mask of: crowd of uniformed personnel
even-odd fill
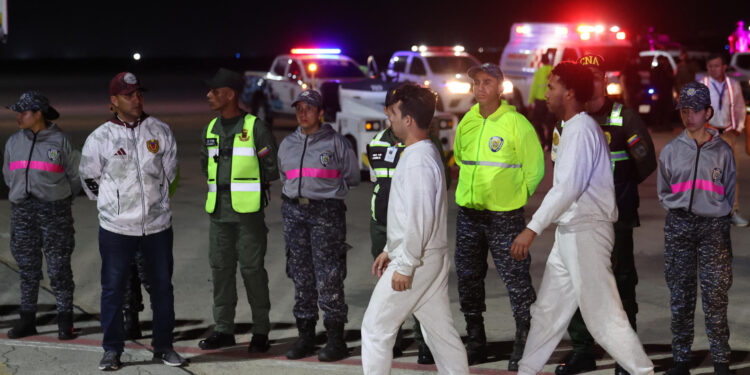
[[[75,339],[72,306],[74,284],[69,260],[74,247],[71,202],[81,189],[97,202],[101,259],[101,319],[104,353],[99,370],[118,370],[125,339],[139,337],[140,282],[148,289],[154,316],[154,357],[173,367],[188,362],[173,350],[174,306],[171,280],[173,265],[170,199],[180,179],[176,156],[177,146],[169,126],[143,111],[143,86],[134,74],[122,71],[111,80],[109,94],[113,116],[90,135],[80,153],[53,121],[60,116],[44,95],[26,91],[10,109],[18,113],[19,131],[6,142],[3,169],[11,203],[11,251],[19,266],[21,281],[20,321],[8,332],[9,339],[36,335],[36,306],[43,254],[46,259],[58,310],[58,339]],[[222,68],[207,82],[209,108],[218,114],[201,133],[200,166],[208,188],[205,209],[209,216],[209,262],[212,272],[214,329],[199,345],[204,350],[235,346],[236,271],[238,263],[252,315],[253,329],[249,352],[269,351],[269,280],[264,264],[268,233],[264,213],[271,181],[281,179],[283,228],[286,247],[286,274],[294,281],[294,315],[299,336],[285,355],[294,360],[315,353],[315,326],[321,309],[328,342],[317,354],[320,361],[336,361],[349,356],[343,332],[349,315],[344,293],[347,257],[345,199],[350,188],[359,184],[358,162],[349,142],[323,121],[323,99],[316,90],[304,90],[293,103],[299,127],[277,146],[267,124],[238,106],[244,80],[238,73]],[[501,98],[503,74],[495,64],[483,64],[469,70],[476,102],[457,127],[453,151],[459,173],[455,197],[459,207],[454,260],[461,308],[466,324],[465,349],[469,365],[487,361],[488,351],[482,314],[486,310],[484,290],[488,252],[507,288],[516,329],[508,370],[517,372],[527,343],[536,295],[529,270],[531,257],[515,257],[510,247],[532,227],[524,218],[524,208],[545,174],[544,151],[548,149],[555,163],[566,123],[560,120],[551,131],[547,89],[556,71],[550,68],[535,76],[534,125]],[[720,68],[703,83],[691,82],[682,87],[678,108],[686,130],[665,148],[659,162],[659,199],[668,212],[666,227],[665,272],[671,295],[674,367],[667,374],[688,374],[696,280],[700,276],[710,346],[716,373],[728,373],[729,354],[726,294],[731,283],[730,216],[737,212],[734,142],[744,123],[744,111],[737,111],[735,83]],[[610,264],[622,310],[635,331],[637,314],[633,229],[638,226],[638,185],[657,169],[656,150],[638,113],[607,96],[602,56],[587,55],[574,64],[590,72],[593,89],[582,110],[599,124],[609,150],[616,208]],[[377,132],[367,148],[373,190],[370,228],[373,258],[380,257],[386,245],[388,197],[391,181],[405,145],[389,128]],[[567,327],[574,350],[555,371],[557,375],[574,374],[595,369],[594,336],[586,327],[587,316],[577,311]],[[417,322],[418,363],[435,363]],[[392,107],[394,90],[389,90],[383,108]],[[393,356],[401,355],[400,339],[394,340]],[[614,373],[621,375],[629,372],[618,363]],[[690,172],[699,162],[711,165]]]

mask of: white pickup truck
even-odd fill
[[[280,55],[275,58],[268,72],[245,71],[245,87],[242,94],[242,100],[252,113],[271,124],[275,116],[294,116],[295,112],[291,104],[304,89],[314,88],[322,93],[325,110],[325,120],[349,140],[357,156],[362,171],[369,171],[366,155],[366,146],[378,131],[388,126],[387,119],[383,109],[387,90],[395,87],[398,83],[369,78],[354,60],[341,54],[339,49],[293,49],[291,54]],[[441,142],[449,160],[452,155],[454,133],[453,129],[458,121],[454,114],[437,112],[433,120],[433,129]]]

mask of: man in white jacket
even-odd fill
[[[143,89],[135,75],[128,72],[121,72],[110,81],[110,102],[115,116],[93,131],[84,144],[79,170],[85,191],[90,199],[96,200],[99,213],[99,250],[102,258],[101,279],[101,322],[103,333],[102,345],[105,353],[99,365],[100,370],[110,371],[121,368],[120,358],[124,345],[123,318],[122,310],[125,287],[136,251],[143,257],[153,313],[153,337],[154,359],[159,359],[169,366],[182,366],[186,361],[173,350],[172,342],[175,319],[173,290],[171,279],[173,269],[171,213],[169,195],[171,186],[177,179],[176,143],[168,125],[143,112]]]
[[[414,314],[421,322],[425,340],[432,350],[439,372],[446,374],[468,374],[468,363],[465,350],[453,323],[447,287],[450,264],[447,242],[447,199],[443,164],[436,148],[429,139],[429,126],[436,106],[436,96],[431,90],[411,84],[402,86],[394,93],[393,104],[388,107],[388,116],[396,136],[404,141],[406,146],[393,175],[388,205],[388,222],[386,247],[373,264],[372,273],[380,277],[364,316],[362,326],[362,363],[365,374],[390,374],[393,346],[399,327],[409,315]]]
[[[516,237],[511,247],[511,255],[518,260],[527,257],[532,240],[552,223],[556,223],[555,242],[548,258],[537,300],[531,307],[532,320],[523,358],[519,364],[519,374],[534,374],[539,373],[562,337],[577,307],[581,310],[582,316],[593,337],[620,365],[633,375],[653,374],[653,365],[647,356],[622,307],[612,271],[610,258],[614,239],[613,223],[618,219],[611,162],[606,139],[598,123],[584,111],[584,104],[591,98],[593,91],[593,77],[590,70],[576,63],[561,63],[553,69],[548,82],[547,104],[565,128],[559,143],[552,187],[524,231]]]

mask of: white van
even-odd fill
[[[512,82],[514,88],[521,96],[523,103],[527,103],[534,74],[541,65],[542,55],[547,53],[553,66],[563,61],[576,61],[585,54],[594,54],[602,56],[605,60],[604,65],[608,81],[607,90],[609,96],[618,97],[623,93],[619,80],[619,75],[630,59],[633,51],[632,44],[628,39],[627,33],[617,26],[600,24],[596,25],[564,23],[514,23],[511,28],[509,41],[503,51],[500,61],[500,66],[506,78]]]

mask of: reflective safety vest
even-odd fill
[[[252,114],[247,114],[244,119],[242,132],[235,135],[232,148],[231,171],[231,181],[229,186],[231,194],[232,208],[239,213],[248,213],[261,211],[261,187],[259,162],[256,152],[253,135],[253,130],[256,118]],[[217,192],[217,173],[220,151],[219,136],[211,132],[216,122],[215,117],[208,126],[206,136],[206,145],[208,153],[208,163],[207,167],[208,175],[208,193],[205,208],[208,213],[213,213],[215,209]]]
[[[383,136],[389,129],[384,129],[377,133],[367,147],[367,153],[368,159],[376,177],[376,181],[371,202],[372,219],[377,222],[385,225],[387,222],[387,215],[388,197],[390,189],[391,180],[397,164],[405,146],[402,142],[395,144],[382,140]]]

